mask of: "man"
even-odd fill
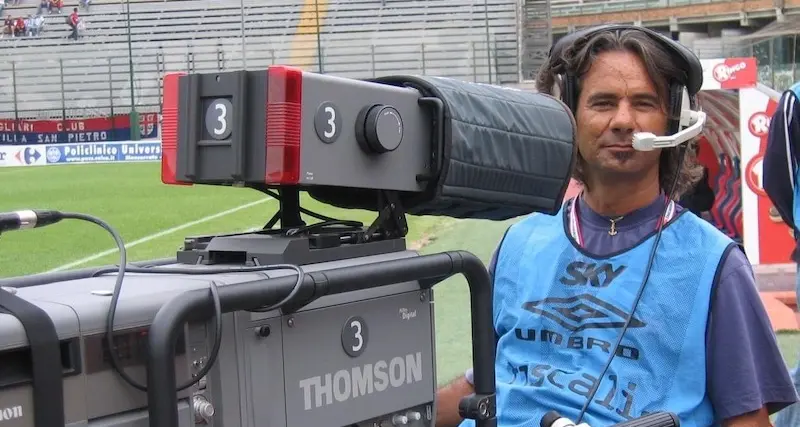
[[[67,19],[68,25],[71,27],[72,31],[70,34],[69,38],[76,40],[78,40],[79,35],[78,34],[78,27],[80,20],[78,13],[78,9],[76,6],[73,10],[73,13],[70,14]]]
[[[763,181],[764,188],[780,217],[794,232],[795,239],[799,235],[798,228],[800,200],[796,181],[798,177],[798,156],[800,144],[800,82],[789,90],[784,92],[771,119],[767,145],[763,163],[764,176]],[[793,405],[780,412],[776,418],[775,427],[793,427],[800,426],[800,405]],[[800,392],[800,367],[794,371],[794,380],[795,386]],[[796,295],[800,298],[800,268],[796,275]],[[798,251],[796,246],[791,256],[791,261],[798,262]]]
[[[48,7],[48,13],[52,13],[54,8],[59,14],[62,12],[63,4],[63,0],[49,0]]]
[[[39,36],[43,28],[44,22],[44,17],[41,15],[31,15],[30,20],[29,35],[34,36]]]
[[[713,206],[715,198],[714,192],[709,183],[709,173],[708,168],[701,166],[703,170],[702,178],[682,196],[679,203],[684,208],[692,212],[696,215],[702,217],[703,213],[710,211]],[[699,146],[696,145],[693,147],[695,156],[697,156]]]
[[[10,16],[6,16],[5,20],[4,21],[4,32],[12,37],[14,36],[14,26],[15,20]]]
[[[15,21],[14,32],[14,36],[17,37],[21,37],[25,35],[26,29],[26,24],[25,19],[21,17],[17,17]]]
[[[615,356],[581,420],[594,427],[605,427],[653,412],[668,411],[678,414],[683,427],[769,427],[769,415],[798,400],[757,292],[751,265],[736,244],[707,222],[674,204],[667,196],[676,181],[675,200],[701,176],[691,150],[681,164],[682,147],[638,152],[631,148],[634,132],[673,135],[680,112],[675,110],[673,81],[698,92],[702,75],[698,59],[687,50],[680,61],[673,41],[636,27],[616,26],[571,38],[573,45],[554,50],[537,78],[537,90],[561,97],[575,113],[578,157],[574,175],[585,187],[579,196],[566,202],[557,216],[531,215],[508,229],[489,267],[494,279],[494,327],[498,338],[496,359],[497,413],[498,427],[539,427],[543,415],[552,409],[575,421],[613,352]],[[437,427],[474,426],[472,420],[462,421],[458,413],[459,399],[473,392],[469,372],[437,392]],[[659,222],[663,230],[643,295],[635,310],[631,310],[645,275]],[[614,346],[628,314],[633,316],[619,348]]]

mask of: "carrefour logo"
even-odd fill
[[[24,163],[29,165],[37,163],[41,156],[41,155],[38,149],[29,147],[26,147],[22,153]]]

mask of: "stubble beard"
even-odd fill
[[[629,160],[631,160],[636,153],[634,152],[616,152],[612,153],[612,155],[615,159],[621,162],[626,162]]]

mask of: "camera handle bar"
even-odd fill
[[[309,273],[305,274],[292,306],[296,309],[322,296],[367,289],[418,280],[422,289],[428,289],[445,279],[456,274],[464,274],[469,286],[472,315],[472,341],[475,393],[462,399],[458,405],[461,417],[476,420],[476,427],[496,427],[495,367],[494,362],[496,348],[492,310],[492,282],[484,265],[474,254],[464,251],[450,251],[441,253]],[[176,341],[184,323],[190,320],[205,320],[214,316],[213,303],[209,290],[194,290],[177,296],[161,307],[150,325],[147,361],[148,407],[150,427],[173,427],[178,425],[176,372],[174,362]],[[290,275],[266,280],[259,280],[238,285],[219,287],[218,294],[223,313],[252,309],[277,303],[289,295],[296,284],[298,277]]]

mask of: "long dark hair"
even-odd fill
[[[539,92],[557,96],[564,93],[563,81],[556,76],[569,73],[578,77],[578,92],[581,78],[588,70],[599,53],[610,51],[626,51],[637,55],[643,62],[651,79],[656,87],[663,107],[669,112],[668,105],[670,82],[686,80],[686,72],[679,67],[668,52],[663,47],[641,31],[633,30],[615,31],[611,30],[596,33],[590,37],[577,40],[573,45],[563,50],[560,57],[552,57],[541,67],[536,80],[536,87]],[[689,149],[673,148],[663,149],[659,163],[659,185],[664,192],[669,193],[676,173],[678,177],[673,198],[677,200],[681,195],[693,187],[703,177],[703,168],[697,162],[696,151],[692,147],[697,143],[693,140]],[[573,173],[574,178],[585,185],[584,160],[578,151],[578,157]],[[681,171],[677,170],[681,155],[685,150],[685,157]]]

